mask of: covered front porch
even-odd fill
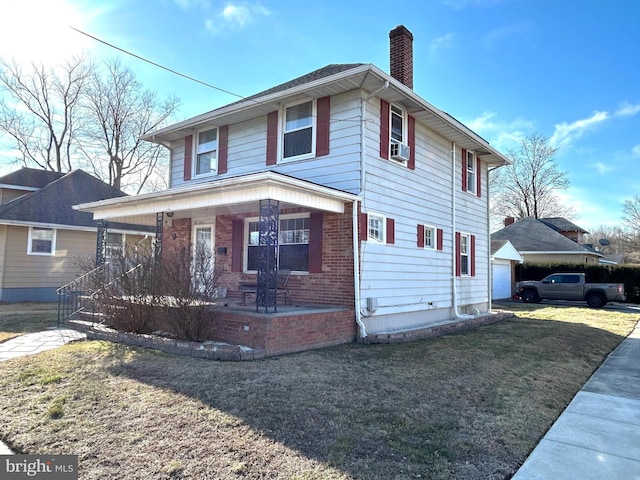
[[[215,310],[214,339],[280,353],[351,341],[356,337],[355,284],[357,225],[353,218],[358,208],[358,196],[272,172],[255,174],[201,183],[171,190],[80,205],[74,208],[92,213],[102,226],[98,234],[98,252],[102,248],[100,238],[105,237],[111,222],[124,222],[156,226],[155,254],[159,261],[172,255],[192,251],[197,244],[205,244],[214,256],[219,291],[224,293],[217,301],[222,307]],[[282,270],[290,271],[287,288],[290,303],[277,294],[277,275]],[[244,295],[243,288],[249,284],[255,285],[255,295]]]

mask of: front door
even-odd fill
[[[209,224],[196,224],[193,228],[193,245],[192,266],[194,279],[197,290],[203,293],[209,288],[208,286],[213,275],[214,263],[214,248],[215,240],[214,223]]]

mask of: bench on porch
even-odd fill
[[[276,299],[276,304],[278,296],[283,296],[285,304],[292,305],[292,300],[288,288],[288,281],[291,271],[289,270],[278,270],[276,287],[275,291]],[[242,305],[246,304],[246,295],[249,294],[257,295],[257,283],[248,283],[244,282],[239,284],[239,289],[242,294]]]

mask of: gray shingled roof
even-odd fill
[[[0,206],[0,224],[8,222],[32,223],[89,227],[97,227],[92,213],[76,211],[72,207],[77,204],[117,197],[127,196],[124,192],[109,185],[81,170],[75,170],[51,182],[40,189],[26,194],[12,201]],[[109,223],[112,228],[132,229],[146,231],[151,229],[130,225]]]
[[[12,185],[17,187],[36,188],[42,188],[48,184],[58,179],[63,177],[65,173],[23,167],[19,170],[10,173],[4,176],[0,177],[0,184],[5,185]]]
[[[567,232],[577,232],[588,233],[587,231],[576,225],[570,221],[564,218],[560,217],[553,217],[551,218],[543,218],[539,220],[560,232],[564,231]]]
[[[491,240],[509,240],[518,252],[556,252],[598,253],[594,250],[586,247],[561,234],[555,229],[538,219],[530,217],[518,221],[498,231],[491,234]]]

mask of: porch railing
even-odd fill
[[[77,318],[84,314],[91,316],[92,321],[96,313],[96,308],[95,295],[109,283],[109,264],[105,263],[57,289],[58,301],[58,326],[67,321],[73,318]]]

